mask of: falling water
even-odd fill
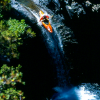
[[[26,0],[18,0],[16,1],[12,0],[11,5],[14,8],[20,12],[24,14],[23,15],[27,16],[30,20],[34,22],[35,21],[36,21],[38,26],[41,30],[41,35],[43,38],[43,40],[45,44],[47,49],[48,49],[48,53],[49,53],[53,60],[53,62],[56,68],[56,72],[57,74],[56,76],[58,81],[56,82],[58,82],[57,87],[54,88],[55,91],[59,93],[55,95],[54,95],[53,99],[50,100],[83,100],[84,97],[88,96],[84,100],[88,100],[92,99],[93,100],[97,100],[94,97],[94,95],[89,96],[84,93],[83,94],[84,90],[83,88],[79,89],[77,87],[73,87],[69,88],[67,86],[67,82],[68,84],[67,80],[66,75],[67,77],[67,73],[68,69],[67,71],[64,69],[67,69],[67,66],[64,60],[64,52],[63,48],[62,39],[60,35],[61,32],[56,29],[61,26],[62,26],[62,22],[61,24],[59,20],[60,18],[61,20],[61,15],[59,19],[59,17],[60,16],[56,15],[52,17],[51,16],[55,14],[45,6],[45,10],[43,6],[41,8],[38,4],[40,3],[40,0],[35,0],[31,1],[31,0],[30,1]],[[41,22],[39,22],[40,17],[39,16],[39,11],[41,10],[47,15],[49,15],[51,24],[53,28],[53,33],[49,33],[41,24]],[[81,97],[84,95],[84,94],[86,95],[83,97]],[[62,29],[61,31],[63,31]]]
[[[38,6],[35,4],[36,3],[38,4],[39,1],[34,1],[36,2],[35,3],[32,1],[30,0],[31,1],[23,0],[24,1],[20,0],[16,0],[19,2],[13,1],[12,6],[13,7],[19,11],[20,11],[30,17],[31,21],[32,19],[32,15],[36,18],[35,20],[37,21],[37,25],[41,28],[42,32],[43,39],[46,46],[48,50],[48,51],[52,58],[56,67],[56,71],[57,75],[58,84],[57,86],[65,87],[67,83],[66,79],[65,75],[66,77],[66,73],[64,69],[66,66],[64,60],[63,62],[64,58],[64,55],[63,46],[60,34],[59,33],[56,29],[56,28],[58,25],[58,23],[55,23],[51,20],[54,19],[50,16],[53,15],[54,15],[53,12],[48,9],[45,10],[39,6]],[[39,11],[41,10],[45,13],[43,14],[49,15],[51,24],[53,28],[53,33],[49,33],[42,25],[41,27],[41,23],[39,21],[40,17],[39,16]],[[17,2],[17,6],[16,4]]]

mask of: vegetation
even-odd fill
[[[0,0],[0,18],[2,18],[5,13],[4,11],[9,11],[10,9],[11,8],[9,2],[10,4],[10,0]]]
[[[26,24],[24,19],[23,19],[20,21],[15,19],[11,19],[11,17],[9,20],[5,20],[3,17],[4,13],[3,12],[10,10],[10,4],[9,6],[10,0],[0,0],[0,19],[1,17],[0,24],[0,53],[1,55],[5,55],[9,58],[11,59],[12,58],[19,58],[19,53],[17,49],[17,47],[23,44],[23,38],[22,38],[23,36],[30,37],[35,37],[36,35],[32,29],[27,27],[29,26]]]
[[[19,72],[19,69],[23,66],[19,65],[17,66],[19,67],[14,68],[13,66],[9,67],[5,64],[1,67],[0,74],[0,100],[19,100],[19,98],[22,98],[20,100],[22,100],[26,97],[23,96],[23,92],[20,90],[16,90],[15,86],[17,82],[21,83],[25,85],[25,82],[22,82],[21,77],[22,79],[22,72]]]
[[[11,9],[9,2],[10,4],[10,0],[0,0],[0,55],[4,56],[5,54],[8,58],[12,59],[10,58],[19,58],[19,54],[20,54],[18,51],[18,47],[22,45],[23,43],[23,39],[26,37],[30,37],[32,38],[36,36],[36,33],[33,31],[32,31],[31,27],[30,27],[26,24],[24,19],[20,20],[20,21],[15,19],[9,18],[5,19],[5,17],[3,16],[5,16],[7,11],[10,11],[10,7]],[[21,77],[22,79],[22,72],[19,72],[19,69],[23,66],[19,65],[17,66],[19,67],[14,68],[13,66],[9,67],[5,64],[1,67],[0,74],[0,100],[22,100],[26,98],[23,96],[23,92],[20,90],[16,90],[16,86],[14,86],[18,83],[21,83],[25,85],[25,82],[22,82]]]
[[[29,26],[25,24],[25,20],[22,19],[21,21],[15,19],[11,19],[10,17],[10,19],[6,21],[7,20],[1,20],[0,23],[0,48],[1,46],[0,51],[1,55],[7,55],[8,58],[19,58],[19,53],[17,49],[17,47],[23,44],[23,40],[22,36],[25,36],[25,33],[27,37],[34,37],[36,36],[34,32],[33,33],[31,28],[29,28],[26,30],[24,29],[28,27]]]

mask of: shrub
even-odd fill
[[[0,18],[2,18],[5,11],[11,10],[9,9],[11,8],[9,2],[10,4],[10,0],[0,0]]]
[[[0,50],[0,54],[3,55],[7,55],[7,57],[11,59],[12,58],[19,58],[19,53],[17,49],[17,47],[23,44],[23,40],[22,36],[25,36],[25,33],[27,37],[35,37],[36,35],[32,29],[30,28],[29,27],[26,31],[26,27],[28,27],[28,25],[24,22],[26,21],[22,19],[21,21],[15,19],[11,19],[11,17],[8,21],[2,20],[0,22],[0,48],[1,46]]]
[[[15,86],[17,82],[21,83],[25,85],[25,82],[21,82],[23,81],[21,79],[23,74],[21,73],[23,72],[19,72],[19,69],[23,66],[19,65],[17,66],[19,67],[14,68],[13,66],[9,67],[5,64],[1,67],[0,74],[0,100],[19,100],[20,97],[20,100],[22,100],[26,97],[23,96],[23,92],[20,90],[16,90]]]

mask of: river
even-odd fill
[[[40,30],[36,40],[29,40],[29,46],[24,46],[22,47],[26,48],[24,52],[21,56],[23,60],[24,61],[20,63],[25,63],[22,65],[28,66],[24,68],[23,69],[25,74],[24,79],[26,78],[28,82],[29,83],[26,82],[27,87],[23,90],[27,90],[28,95],[27,98],[29,97],[29,100],[40,100],[41,97],[41,100],[48,100],[48,98],[53,98],[50,100],[80,100],[81,97],[80,96],[79,89],[70,85],[69,87],[69,84],[70,82],[68,74],[69,70],[68,69],[68,65],[65,61],[65,52],[63,48],[63,40],[61,34],[61,33],[65,34],[63,33],[69,34],[67,30],[69,29],[62,23],[63,18],[64,20],[63,16],[57,15],[55,13],[45,6],[45,3],[49,3],[47,2],[43,3],[43,1],[40,2],[39,0],[16,0],[17,1],[12,0],[11,4],[13,8],[17,10],[18,12],[22,13],[23,16],[27,16],[28,18],[33,24],[34,25],[38,27],[38,28],[34,30]],[[41,10],[47,15],[49,15],[51,24],[53,29],[53,33],[49,33],[42,25],[39,21],[40,18],[39,13],[40,9]],[[90,97],[86,97],[94,100],[94,97],[92,96]],[[55,94],[53,93],[55,93],[52,89],[53,89],[59,94]],[[34,43],[35,41],[37,46],[33,45]],[[23,59],[23,57],[22,56],[27,56]],[[37,55],[36,56],[34,52],[36,52]],[[54,94],[54,96],[52,97],[52,95]],[[24,54],[27,53],[26,55]],[[30,93],[28,92],[31,91]]]

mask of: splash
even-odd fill
[[[33,21],[32,18],[34,17],[37,23],[37,24],[41,30],[41,34],[43,38],[43,40],[45,44],[47,49],[48,49],[48,53],[49,53],[53,60],[54,66],[55,64],[56,70],[57,76],[56,76],[58,81],[58,85],[56,86],[62,86],[62,87],[66,86],[67,81],[66,79],[66,75],[65,77],[66,71],[65,72],[64,67],[68,67],[65,65],[64,58],[64,54],[62,41],[61,37],[59,33],[59,31],[57,31],[58,22],[59,23],[60,23],[59,20],[56,19],[57,18],[57,15],[55,19],[57,20],[55,21],[57,22],[52,21],[53,18],[50,18],[50,21],[53,28],[53,32],[52,34],[47,31],[41,24],[39,21],[40,19],[39,14],[39,10],[42,10],[43,11],[45,15],[47,15],[51,16],[53,14],[51,10],[50,12],[50,10],[46,8],[46,10],[43,8],[39,6],[38,6],[34,4],[38,2],[38,1],[34,3],[34,1],[32,4],[32,0],[28,1],[28,3],[27,5],[25,1],[25,6],[24,3],[22,4],[16,1],[16,2],[12,0],[13,1],[12,6],[13,7],[17,10],[21,12],[25,15],[29,17],[31,21]],[[30,1],[32,5],[33,3],[35,7],[34,8],[31,4],[31,8],[29,3]]]
[[[85,90],[85,88],[86,87],[82,86],[79,88],[75,87],[69,88],[70,87],[64,88],[58,87],[52,88],[57,92],[59,93],[54,94],[52,98],[50,99],[53,100],[97,100],[96,97],[96,95],[91,93],[89,92],[91,91]]]

